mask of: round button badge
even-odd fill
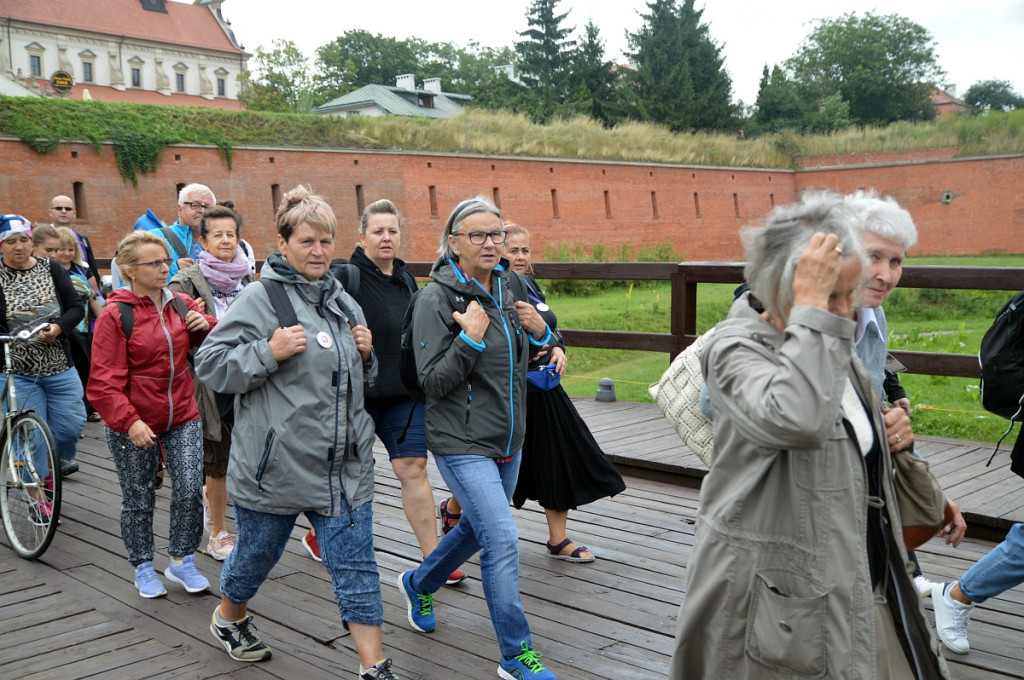
[[[322,331],[317,334],[316,338],[319,345],[324,348],[329,348],[333,346],[333,341],[330,335],[326,331]]]

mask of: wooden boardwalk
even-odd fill
[[[209,617],[219,598],[213,594],[190,595],[168,583],[168,597],[145,601],[137,596],[118,530],[119,488],[100,427],[90,424],[80,446],[81,471],[66,482],[63,522],[53,545],[38,563],[19,560],[5,545],[0,551],[0,679],[157,678],[354,678],[358,662],[340,622],[325,569],[307,557],[298,542],[305,530],[297,526],[286,553],[250,606],[260,635],[275,651],[272,661],[251,666],[231,661],[208,632]],[[684,597],[686,566],[691,550],[701,467],[652,405],[597,402],[581,399],[576,402],[602,445],[628,473],[628,489],[620,496],[592,504],[571,514],[570,535],[600,556],[593,565],[573,565],[547,558],[542,545],[547,536],[542,512],[534,504],[515,512],[520,533],[521,587],[535,645],[561,680],[636,680],[665,677],[680,603]],[[441,590],[437,602],[438,629],[430,636],[411,632],[394,579],[419,561],[418,549],[400,507],[398,484],[383,453],[378,450],[375,534],[385,607],[384,642],[402,680],[494,679],[497,655],[475,558],[465,568],[471,577],[461,586]],[[996,531],[1024,518],[1022,483],[1006,469],[1006,458],[986,471],[988,445],[929,439],[920,446],[971,517]],[[1024,588],[1018,587],[976,609],[970,631],[972,651],[964,657],[948,656],[955,679],[1024,678]],[[918,550],[924,570],[933,580],[955,578],[993,546],[991,540],[971,537],[956,551],[935,540]],[[169,489],[159,491],[156,518],[158,569],[166,566]],[[216,591],[220,565],[203,554],[196,561]],[[443,484],[433,465],[428,466],[440,501]]]

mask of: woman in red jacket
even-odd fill
[[[87,396],[106,424],[106,440],[115,463],[122,491],[121,528],[130,563],[135,567],[135,584],[143,598],[156,598],[167,593],[154,569],[153,515],[155,500],[154,479],[164,459],[174,481],[170,509],[169,565],[164,573],[168,580],[183,585],[190,594],[205,591],[210,585],[194,566],[194,554],[203,536],[201,489],[203,481],[202,428],[187,357],[189,350],[199,345],[217,320],[202,313],[196,303],[186,296],[172,294],[165,286],[171,256],[165,242],[150,232],[136,231],[120,242],[115,261],[129,288],[114,290],[95,327],[93,356]]]

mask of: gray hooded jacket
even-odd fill
[[[366,325],[360,308],[331,276],[310,282],[292,269],[278,254],[271,255],[261,272],[262,280],[281,280],[308,340],[306,350],[278,363],[269,348],[269,339],[280,323],[264,285],[246,286],[228,310],[196,354],[196,372],[200,380],[218,392],[237,394],[227,487],[233,501],[248,509],[278,514],[312,511],[331,516],[339,515],[343,494],[351,510],[372,499],[374,425],[363,405],[364,381],[372,383],[377,371],[375,355],[364,364],[356,348],[349,325]]]

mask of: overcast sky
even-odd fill
[[[1018,93],[1024,94],[1024,0],[881,0],[861,2],[850,0],[787,0],[781,3],[750,0],[698,0],[697,7],[704,6],[703,22],[709,26],[711,38],[721,45],[733,85],[733,98],[751,105],[755,100],[763,65],[779,63],[793,55],[816,19],[872,10],[880,14],[900,14],[925,27],[935,40],[939,63],[960,96],[976,81],[993,79],[1010,81]],[[226,0],[222,9],[241,43],[250,53],[278,38],[292,40],[313,62],[316,48],[355,28],[398,39],[416,37],[429,41],[465,45],[472,41],[491,47],[512,46],[527,27],[526,12],[532,1],[442,0],[428,3],[403,0],[348,1],[328,0]],[[647,12],[646,0],[560,0],[558,10],[570,13],[563,24],[581,33],[588,19],[599,27],[609,60],[624,61],[625,31],[634,32],[641,26],[640,12]]]

